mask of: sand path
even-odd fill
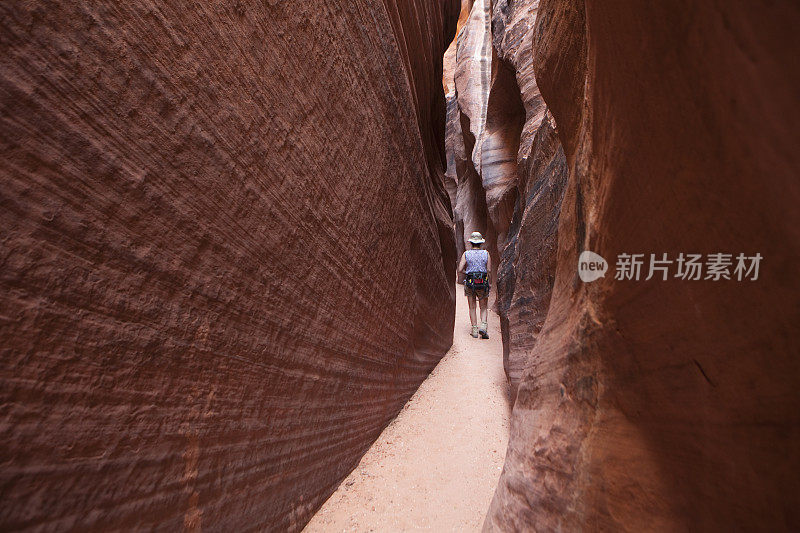
[[[489,312],[489,340],[473,339],[469,334],[468,308],[462,287],[458,286],[454,345],[392,423],[382,433],[357,466],[307,525],[305,532],[388,532],[425,530],[432,531],[480,531],[503,465],[508,440],[509,408],[506,380],[502,364],[502,348],[498,315]]]

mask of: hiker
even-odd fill
[[[484,339],[489,339],[487,322],[488,314],[489,274],[491,267],[490,257],[488,251],[481,248],[485,241],[480,232],[472,232],[470,237],[471,249],[465,251],[460,260],[458,271],[465,273],[464,288],[468,301],[470,319],[472,327],[471,336],[477,339],[479,335]],[[481,323],[478,327],[476,313],[476,297],[480,305]]]

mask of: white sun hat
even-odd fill
[[[469,242],[475,244],[480,244],[485,242],[484,238],[482,237],[481,233],[476,231],[472,233],[469,239]]]

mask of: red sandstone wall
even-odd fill
[[[448,117],[448,174],[457,185],[455,207],[456,235],[468,234],[475,229],[488,232],[488,246],[493,255],[496,271],[496,300],[503,333],[504,367],[514,395],[546,317],[555,276],[558,219],[567,176],[566,161],[552,116],[548,114],[534,77],[532,45],[539,0],[514,1],[497,0],[490,6],[483,2],[475,4],[459,37],[455,76],[457,92],[453,95]]]
[[[555,284],[547,317],[519,385],[506,464],[485,526],[487,530],[593,530],[666,531],[797,530],[800,526],[800,393],[800,313],[797,265],[800,260],[800,159],[795,144],[800,135],[799,80],[796,67],[800,11],[794,2],[653,2],[634,0],[615,3],[575,0],[542,0],[539,10],[533,53],[537,84],[555,119],[570,173],[559,221]],[[577,256],[582,250],[593,250],[612,262],[619,253],[761,253],[764,259],[758,281],[615,281],[612,274],[590,285],[577,278]]]
[[[299,529],[412,394],[451,343],[455,251],[447,197],[442,185],[444,109],[441,56],[453,36],[460,5],[455,1],[264,2],[163,3],[7,1],[0,6],[0,219],[1,459],[0,529],[206,529],[224,531]]]
[[[548,312],[555,275],[558,221],[567,175],[566,163],[553,118],[548,112],[536,83],[532,47],[539,0],[514,1],[499,0],[493,3],[492,30],[494,71],[487,114],[487,133],[484,140],[483,181],[487,190],[489,212],[501,237],[499,241],[501,257],[497,274],[497,308],[501,318],[504,353],[504,367],[514,396]],[[503,152],[504,157],[491,156]]]
[[[552,116],[547,113],[532,141],[532,151],[519,166],[519,197],[510,226],[507,245],[503,250],[497,276],[498,309],[500,313],[503,338],[504,367],[514,397],[524,372],[530,366],[530,358],[548,312],[555,277],[558,246],[558,227],[562,201],[568,173],[563,149],[559,141]]]

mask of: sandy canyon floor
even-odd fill
[[[468,308],[462,287],[458,285],[455,329],[453,346],[392,423],[383,432],[358,465],[317,513],[304,530],[310,532],[480,531],[503,465],[508,439],[510,409],[507,384],[502,365],[502,347],[498,315],[489,312],[489,340],[471,338],[469,334]]]

